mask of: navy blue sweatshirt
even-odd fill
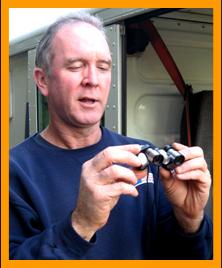
[[[109,219],[106,225],[98,231],[89,242],[82,239],[71,226],[71,213],[75,207],[78,195],[81,170],[82,164],[96,155],[100,151],[109,146],[137,143],[144,145],[144,141],[137,140],[122,136],[102,128],[102,138],[98,143],[85,148],[72,150],[59,148],[47,142],[38,133],[10,150],[10,259],[103,259],[208,259],[212,257],[212,225],[210,220],[206,215],[198,232],[190,235],[183,233],[173,215],[171,207],[164,194],[158,175],[158,170],[153,165],[149,166],[147,179],[139,181],[136,186],[139,193],[139,197],[134,197],[125,195],[121,196],[117,204],[111,212]]]

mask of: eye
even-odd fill
[[[74,64],[73,64],[69,66],[68,67],[69,70],[72,71],[77,71],[81,70],[81,68],[85,65],[82,63],[76,63]]]
[[[110,69],[110,64],[105,62],[101,63],[100,62],[97,66],[97,68],[101,70],[102,71],[109,71]]]
[[[69,60],[66,65],[66,68],[71,71],[74,72],[80,71],[84,66],[84,62],[80,60]]]

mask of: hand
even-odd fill
[[[122,164],[135,168],[142,164],[136,155],[140,152],[141,145],[125,145],[123,146],[115,146],[106,148],[92,159],[83,164],[80,182],[80,189],[76,207],[72,215],[72,227],[85,239],[89,241],[95,232],[106,224],[111,210],[115,206],[119,199],[120,195],[124,194],[134,196],[138,195],[137,189],[133,186],[136,184],[138,178],[145,176],[146,171],[138,171],[134,172],[132,169],[119,165]]]
[[[161,168],[160,173],[161,177],[165,190],[167,196],[171,203],[172,203],[175,215],[179,223],[186,233],[187,232],[192,233],[198,230],[199,227],[203,218],[204,211],[209,195],[210,188],[211,182],[211,178],[203,153],[202,149],[199,147],[188,147],[178,143],[174,143],[173,147],[185,156],[185,162],[180,166],[176,167],[174,171],[170,172]]]

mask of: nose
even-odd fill
[[[99,81],[98,76],[98,71],[96,67],[97,66],[89,66],[85,69],[83,81],[82,82],[84,86],[89,86],[94,87],[98,86]]]

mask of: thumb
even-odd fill
[[[165,168],[160,167],[160,175],[162,182],[164,180],[165,181],[170,180],[172,176],[171,172],[170,171],[165,169]]]
[[[170,189],[172,185],[174,182],[173,176],[174,176],[172,172],[165,169],[161,167],[160,168],[160,178],[162,182],[164,187],[166,190]]]

